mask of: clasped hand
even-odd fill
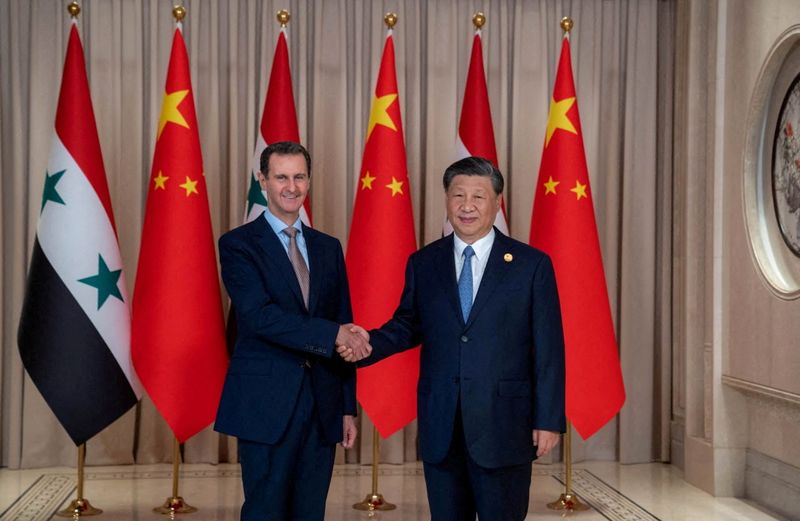
[[[336,339],[337,352],[346,362],[355,362],[368,357],[372,351],[372,347],[369,343],[369,335],[366,330],[361,327],[354,324],[345,324],[340,326]]]

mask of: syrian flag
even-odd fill
[[[477,28],[475,32],[470,63],[467,76],[460,120],[456,142],[456,153],[457,159],[473,156],[483,157],[488,160],[496,167],[498,166],[497,155],[494,134],[483,61],[481,29]],[[508,235],[508,227],[505,213],[505,203],[501,201],[501,211],[497,214],[494,225],[503,233]],[[445,218],[443,230],[443,235],[449,235],[453,230],[451,223]]]
[[[55,134],[45,178],[38,226],[32,252],[26,292],[18,333],[18,344],[23,363],[31,378],[56,416],[76,445],[83,444],[135,405],[141,396],[140,384],[132,366],[130,354],[130,319],[129,304],[107,183],[91,101],[82,48],[76,24],[72,21],[55,121]]]
[[[251,164],[250,179],[245,212],[245,222],[250,222],[261,214],[267,206],[266,196],[260,187],[257,176],[260,170],[260,158],[263,151],[268,145],[283,141],[300,142],[293,92],[288,50],[286,29],[284,26],[280,31],[276,45],[270,77],[254,152]],[[305,225],[311,226],[311,217],[310,198],[306,197],[299,216]]]

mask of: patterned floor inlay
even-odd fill
[[[658,517],[652,514],[589,471],[584,469],[575,469],[572,476],[572,487],[581,499],[604,517],[612,521],[660,521]],[[560,483],[565,484],[565,472],[556,472],[551,475]]]
[[[62,519],[53,515],[75,497],[76,475],[67,473],[44,473],[0,515],[0,521],[43,521]],[[586,469],[575,469],[573,473],[573,491],[595,511],[590,514],[596,519],[598,514],[609,521],[660,521],[657,517]],[[122,490],[136,489],[152,481],[157,489],[168,493],[169,487],[160,485],[171,482],[172,474],[170,470],[142,470],[131,466],[131,470],[113,471],[91,471],[86,473],[86,488],[96,492],[100,489],[121,491],[115,495],[123,495]],[[181,483],[211,479],[221,480],[230,485],[230,489],[238,490],[239,469],[233,466],[229,468],[215,468],[196,470],[188,469],[181,472]],[[382,478],[409,477],[422,483],[422,466],[406,465],[402,466],[388,465],[382,467],[379,474]],[[343,481],[347,478],[355,479],[372,474],[370,466],[344,465],[335,467],[334,481]],[[533,472],[534,480],[552,478],[563,485],[565,477],[561,467],[543,468],[536,466]],[[206,515],[194,515],[187,517],[189,521],[214,518],[222,519],[235,518],[238,505],[229,505],[225,516],[215,517],[206,509]],[[150,514],[150,507],[134,508],[133,518],[159,520],[158,515]],[[398,510],[395,514],[384,513],[385,519],[404,520],[402,512]],[[119,513],[110,512],[94,519],[101,521],[105,518],[119,519]],[[149,504],[153,498],[143,499],[133,492],[132,500]],[[131,481],[128,487],[119,481]],[[238,503],[238,497],[230,502]],[[91,494],[86,494],[94,503]]]

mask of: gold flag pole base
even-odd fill
[[[168,497],[162,506],[153,508],[153,512],[158,514],[169,515],[172,520],[176,514],[189,514],[197,511],[198,509],[187,504],[183,498],[178,493],[178,484],[181,458],[180,449],[180,444],[177,438],[174,438],[173,445],[173,472],[172,495]]]
[[[153,512],[156,513],[165,515],[180,514],[186,514],[196,512],[198,508],[188,505],[180,495],[174,497],[168,497],[162,506],[153,508]]]
[[[552,510],[581,511],[589,510],[591,508],[580,501],[577,495],[571,494],[561,494],[560,498],[553,502],[547,504],[547,507]]]
[[[91,516],[101,514],[103,511],[92,506],[88,500],[83,497],[85,457],[86,445],[84,443],[78,446],[77,479],[77,498],[73,500],[67,508],[58,512],[57,515],[61,517],[67,517],[75,519],[85,516]]]
[[[380,441],[377,428],[373,426],[372,464],[372,492],[361,502],[354,504],[353,508],[357,510],[368,511],[372,512],[376,511],[386,511],[396,509],[396,505],[388,502],[384,498],[378,491],[378,468],[380,455],[379,446]]]
[[[354,504],[353,508],[357,510],[368,511],[387,511],[396,509],[396,505],[388,502],[383,498],[382,494],[368,494],[365,499],[361,502]]]
[[[68,507],[56,513],[59,517],[76,518],[86,516],[100,515],[103,511],[100,509],[93,507],[87,499],[79,498],[72,501]]]
[[[565,492],[561,494],[558,500],[547,504],[547,507],[552,510],[556,510],[572,512],[585,511],[591,508],[580,501],[577,495],[572,492],[572,451],[571,434],[572,428],[570,420],[566,421],[566,432],[564,435],[564,454],[565,476]]]

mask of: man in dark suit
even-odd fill
[[[501,206],[503,177],[486,159],[471,157],[452,164],[444,174],[447,214],[455,232],[411,254],[407,264],[405,286],[393,319],[367,335],[374,351],[362,364],[369,364],[421,343],[421,363],[418,390],[418,420],[419,438],[432,521],[475,520],[476,513],[481,521],[523,521],[528,507],[532,460],[552,450],[564,429],[564,350],[559,301],[552,263],[546,254],[504,235],[492,225]],[[342,354],[351,359],[357,358],[342,348]]]
[[[348,356],[365,356],[371,347],[363,338],[341,325],[353,321],[342,248],[336,239],[301,224],[299,213],[309,189],[311,170],[309,153],[298,143],[282,142],[268,146],[261,155],[260,187],[266,192],[268,208],[260,217],[223,235],[219,242],[223,281],[235,308],[238,334],[218,411],[215,430],[238,437],[245,501],[241,511],[242,521],[295,520],[323,520],[337,442],[352,448],[357,433],[354,421],[356,410],[354,367],[335,354],[336,346],[346,346]]]

